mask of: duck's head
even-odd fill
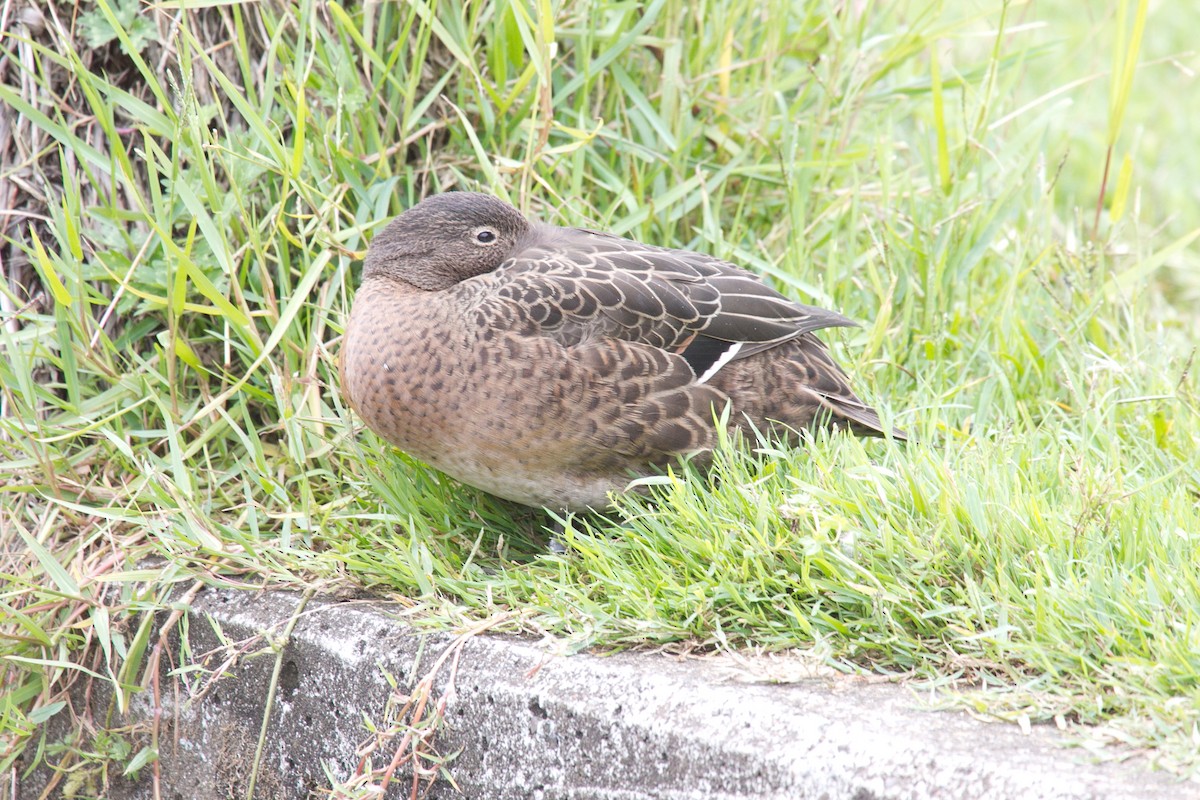
[[[371,241],[365,261],[363,277],[388,276],[428,291],[443,290],[471,277],[493,271],[512,253],[518,242],[531,228],[526,219],[512,206],[492,196],[468,192],[449,192],[428,197],[393,220]]]

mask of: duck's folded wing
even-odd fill
[[[488,297],[537,326],[542,331],[568,347],[606,337],[653,346],[684,355],[699,376],[734,358],[742,358],[808,332],[826,327],[855,325],[849,319],[830,311],[793,302],[766,285],[757,275],[728,263],[696,253],[652,247],[616,237],[579,230],[562,230],[559,235],[525,250],[491,274],[477,278],[488,284]]]

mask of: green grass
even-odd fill
[[[88,679],[111,685],[120,711],[164,656],[153,614],[194,584],[366,589],[409,602],[420,624],[457,627],[505,611],[508,629],[553,633],[570,649],[678,642],[690,648],[808,648],[837,668],[928,680],[950,702],[1021,723],[1055,721],[1105,758],[1142,748],[1156,764],[1193,778],[1200,770],[1193,734],[1200,713],[1200,366],[1192,362],[1200,335],[1200,203],[1194,191],[1197,93],[1185,11],[1167,5],[1152,11],[1137,49],[1137,7],[1091,16],[1071,4],[801,3],[709,2],[413,2],[370,6],[231,4],[185,12],[103,0],[77,17],[58,4],[32,32],[11,22],[0,43],[7,64],[0,99],[13,130],[0,170],[7,185],[1,432],[0,766],[60,760],[75,784],[98,792],[106,769],[149,768],[155,753],[145,731],[119,729],[47,750],[43,726]],[[711,477],[678,471],[646,498],[622,497],[614,521],[572,519],[566,557],[544,553],[546,517],[461,487],[386,447],[355,420],[338,394],[335,353],[365,246],[379,226],[425,193],[455,187],[492,190],[542,218],[710,252],[764,272],[786,293],[862,320],[864,327],[827,336],[861,392],[916,438],[906,446],[834,435],[792,452],[761,442],[723,448]]]

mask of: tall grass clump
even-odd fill
[[[653,0],[649,3],[429,0],[347,6],[309,1],[204,5],[98,0],[6,9],[0,41],[0,223],[4,277],[0,326],[0,575],[0,764],[8,772],[48,761],[73,791],[100,793],[110,773],[157,769],[156,731],[122,721],[132,696],[159,694],[170,644],[193,596],[205,586],[359,589],[406,602],[419,625],[458,626],[510,611],[508,629],[554,634],[570,649],[672,642],[688,648],[806,648],[839,670],[917,678],[943,689],[947,701],[1020,723],[1057,722],[1085,744],[1131,744],[1185,777],[1200,767],[1192,737],[1200,707],[1200,384],[1194,359],[1200,324],[1195,248],[1200,215],[1186,168],[1170,169],[1150,123],[1186,130],[1184,96],[1157,96],[1145,74],[1174,82],[1200,67],[1179,36],[1185,11],[1123,2],[1111,17],[1085,18],[1066,5]],[[336,351],[363,253],[379,226],[427,193],[455,188],[488,190],[545,219],[708,252],[758,270],[790,297],[839,309],[864,325],[827,337],[863,394],[915,437],[910,445],[826,435],[795,451],[765,440],[725,444],[709,476],[680,465],[643,496],[620,497],[612,519],[567,519],[567,556],[544,552],[546,517],[457,485],[362,431],[338,394]],[[93,684],[114,700],[104,723],[74,724]]]

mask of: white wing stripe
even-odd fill
[[[697,380],[697,384],[704,384],[723,367],[733,359],[741,349],[744,343],[742,342],[735,342],[727,349],[720,356]]]

